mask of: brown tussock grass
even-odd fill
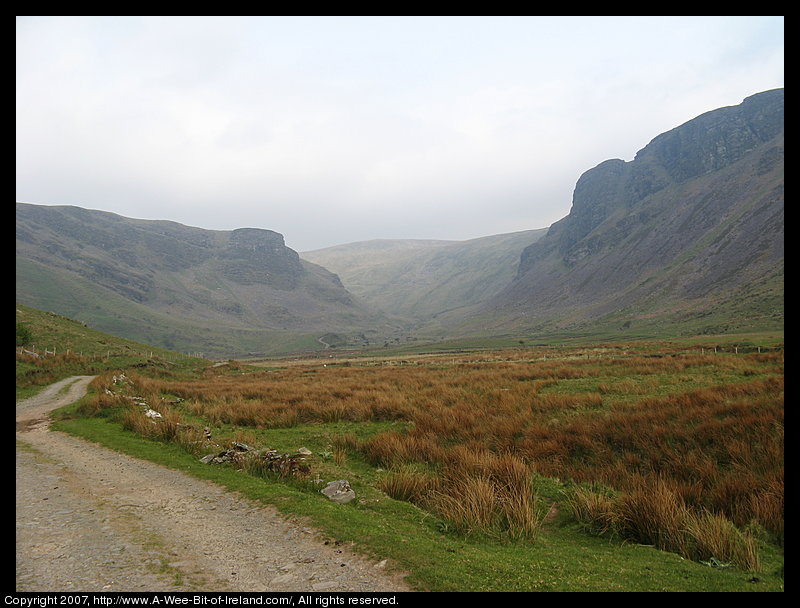
[[[596,530],[624,532],[649,544],[691,547],[686,523],[693,514],[708,512],[743,527],[755,520],[775,534],[783,535],[783,353],[726,356],[688,352],[662,344],[654,355],[631,353],[626,345],[592,349],[516,350],[423,357],[411,365],[385,365],[373,362],[345,367],[293,364],[273,371],[233,375],[210,371],[203,379],[183,382],[167,378],[138,383],[149,395],[170,394],[183,398],[185,411],[214,423],[263,428],[342,421],[367,422],[403,420],[409,424],[405,431],[383,431],[363,440],[342,438],[345,453],[358,451],[373,465],[390,469],[383,482],[388,493],[416,502],[427,496],[433,510],[463,530],[510,528],[515,515],[536,509],[509,506],[525,504],[532,492],[520,489],[533,473],[583,482],[603,482],[626,498],[588,495],[575,497],[572,508]],[[436,472],[436,483],[412,473],[420,462]]]

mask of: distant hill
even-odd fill
[[[573,335],[578,336],[646,336],[784,330],[784,90],[755,94],[738,105],[710,111],[653,139],[632,161],[608,160],[585,172],[576,182],[570,214],[548,228],[460,241],[374,240],[299,254],[285,246],[282,234],[250,227],[231,231],[211,231],[165,221],[137,220],[77,207],[17,204],[16,298],[20,303],[74,318],[102,331],[172,350],[220,357],[378,344],[429,337]]]
[[[46,206],[16,203],[17,302],[76,318],[102,331],[170,349],[199,351],[208,356],[273,352],[305,345],[319,347],[316,337],[325,333],[386,327],[384,319],[361,304],[343,287],[337,275],[302,259],[284,244],[283,236],[270,230],[247,228],[230,231],[210,231],[166,221],[136,220],[105,212],[70,206]]]
[[[783,328],[784,234],[784,90],[780,89],[753,95],[739,105],[711,111],[655,138],[630,161],[608,160],[584,173],[577,182],[569,215],[551,226],[546,236],[523,250],[516,278],[462,328],[483,332],[613,331],[708,333]]]
[[[300,254],[302,258],[316,263],[336,273],[348,290],[373,307],[416,324],[429,324],[433,321],[448,322],[462,317],[476,306],[486,301],[509,284],[516,274],[520,256],[523,250],[544,235],[546,228],[491,236],[464,241],[412,240],[375,240],[342,245]]]

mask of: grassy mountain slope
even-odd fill
[[[16,367],[16,396],[18,400],[30,396],[46,385],[73,375],[92,375],[118,369],[133,368],[142,371],[149,369],[164,373],[179,374],[207,366],[208,361],[98,331],[81,322],[63,315],[47,312],[16,303],[16,323],[26,331],[18,337]]]
[[[608,160],[585,172],[576,183],[570,214],[546,230],[533,230],[466,241],[369,241],[298,254],[285,246],[282,235],[268,230],[209,231],[164,221],[133,220],[108,213],[77,208],[17,204],[17,301],[72,316],[107,332],[169,348],[218,356],[280,353],[298,349],[380,343],[412,331],[419,337],[584,335],[626,337],[782,330],[784,315],[784,97],[782,89],[753,95],[738,105],[709,112],[655,138],[630,161]]]
[[[783,329],[784,192],[783,90],[753,95],[740,105],[709,112],[653,140],[633,161],[609,160],[586,172],[576,184],[571,213],[551,227],[546,236],[523,251],[516,279],[473,319],[471,328],[486,327],[491,331],[568,332],[603,331],[675,332],[688,334]]]
[[[335,272],[349,290],[370,305],[387,313],[419,323],[441,322],[460,317],[479,304],[486,301],[507,285],[515,275],[520,253],[547,231],[542,229],[490,236],[464,241],[378,240],[348,244],[315,251],[300,253],[303,258],[317,263]]]
[[[251,352],[270,353],[306,346],[320,346],[315,337],[325,332],[380,327],[384,320],[356,301],[335,275],[318,266],[300,259],[296,252],[286,247],[280,234],[266,230],[208,231],[171,222],[134,220],[113,214],[74,207],[49,207],[17,203],[17,300],[47,310],[71,315],[106,332],[178,350],[202,351],[213,357]]]

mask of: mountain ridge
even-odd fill
[[[202,330],[214,326],[219,344],[206,344],[207,350],[220,353],[237,347],[223,338],[226,332],[262,332],[265,343],[271,341],[274,332],[312,334],[387,326],[386,320],[356,300],[342,285],[338,277],[317,265],[301,259],[297,253],[286,246],[282,235],[269,229],[245,228],[228,231],[213,231],[160,220],[137,220],[102,211],[89,210],[72,206],[45,206],[17,203],[17,298],[21,303],[65,314],[78,314],[77,319],[99,323],[97,328],[114,333],[115,308],[126,308],[132,318],[142,315],[142,325],[154,324],[167,329],[171,318],[180,319],[179,342],[195,347]],[[63,291],[71,292],[74,303],[65,302]],[[49,288],[52,284],[61,286],[55,293]],[[130,334],[133,330],[126,322],[124,331]],[[112,299],[115,306],[105,308]],[[164,344],[156,338],[153,345]]]
[[[659,318],[666,324],[686,321],[698,331],[722,331],[737,324],[748,325],[741,319],[724,323],[725,310],[734,317],[752,307],[748,315],[757,316],[759,292],[769,292],[763,313],[782,325],[784,136],[783,89],[752,95],[740,104],[707,112],[653,139],[630,163],[612,158],[585,172],[576,182],[571,213],[549,227],[547,235],[523,251],[515,280],[477,314],[484,328],[529,330],[579,328],[604,318],[607,323],[630,324]],[[736,292],[753,291],[752,303],[734,302]],[[713,316],[705,326],[699,319]],[[752,317],[752,326],[761,323]]]
[[[381,343],[390,336],[414,334],[427,337],[573,335],[659,335],[783,329],[784,221],[784,91],[777,89],[750,96],[738,105],[712,110],[654,138],[629,161],[609,159],[584,172],[576,182],[569,214],[549,227],[459,241],[376,239],[299,253],[287,247],[282,234],[266,229],[206,230],[163,220],[139,220],[68,205],[48,206],[17,203],[17,299],[21,303],[77,318],[110,333],[170,348],[201,350],[219,355],[284,352],[335,344],[354,346]]]

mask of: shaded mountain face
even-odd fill
[[[165,221],[144,221],[78,208],[17,204],[17,301],[79,319],[102,331],[175,350],[196,350],[210,356],[284,352],[307,346],[353,343],[339,334],[362,335],[364,344],[412,326],[446,335],[566,332],[603,335],[620,330],[647,335],[783,329],[784,203],[784,94],[783,89],[756,94],[736,106],[711,111],[653,139],[632,161],[608,160],[585,172],[576,183],[570,214],[544,231],[528,231],[461,242],[373,241],[297,255],[277,232],[250,228],[214,232]],[[337,276],[318,264],[342,274],[347,290]]]
[[[172,222],[136,220],[109,213],[67,206],[43,206],[18,203],[16,207],[17,249],[17,301],[91,322],[99,329],[137,339],[148,338],[154,345],[168,345],[163,335],[172,335],[180,326],[185,347],[200,350],[193,327],[251,331],[256,330],[284,332],[330,332],[380,325],[382,319],[358,303],[333,273],[302,259],[284,244],[283,235],[269,230],[246,228],[229,231],[209,231]],[[225,345],[219,343],[219,351],[237,352],[236,339]],[[139,328],[154,327],[154,335],[139,335]],[[206,343],[202,350],[215,352],[215,348]]]
[[[324,266],[337,274],[347,289],[372,307],[405,320],[419,328],[451,323],[464,316],[508,285],[515,275],[522,250],[543,236],[547,229],[539,229],[496,235],[463,241],[400,240],[376,240],[336,246],[320,250],[301,253],[301,257]]]
[[[632,161],[608,160],[583,174],[575,186],[571,214],[551,226],[546,236],[523,251],[515,281],[484,308],[474,321],[488,328],[537,330],[579,328],[605,324],[609,327],[684,327],[687,332],[783,327],[784,189],[784,94],[782,89],[754,95],[741,104],[708,112],[652,140]]]

